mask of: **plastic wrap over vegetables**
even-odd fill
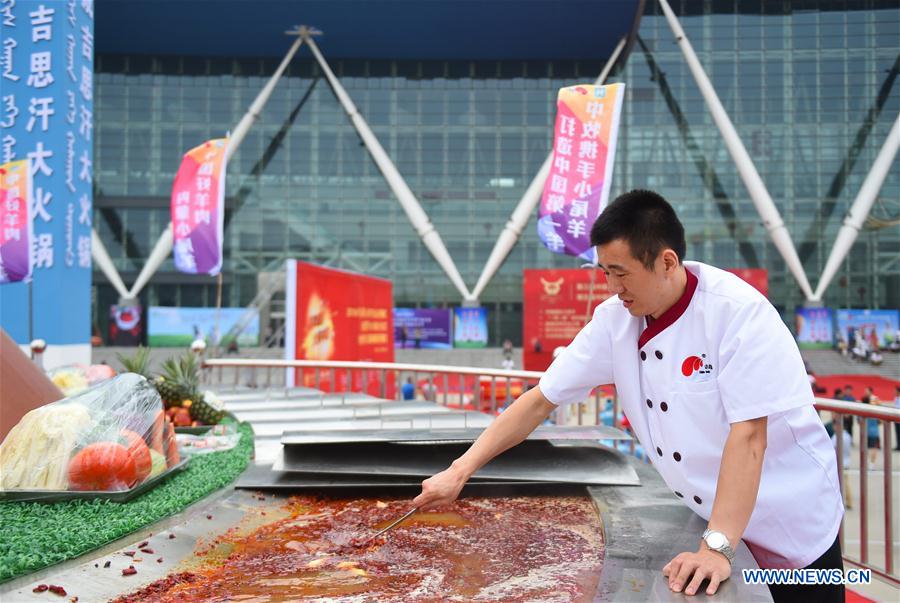
[[[162,401],[157,391],[144,377],[131,373],[125,373],[75,395],[30,411],[11,431],[0,446],[0,488],[7,490],[50,490],[117,491],[129,489],[177,464],[179,457],[173,427],[165,418]]]
[[[59,367],[48,371],[48,375],[55,385],[67,396],[72,396],[114,377],[117,373],[110,366],[103,364],[86,366],[86,365],[75,364]]]

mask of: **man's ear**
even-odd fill
[[[668,273],[672,272],[680,266],[678,256],[674,250],[670,249],[665,249],[662,253],[662,257],[664,270]]]

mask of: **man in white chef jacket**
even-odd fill
[[[709,523],[695,550],[679,554],[662,569],[673,591],[694,595],[706,579],[710,595],[730,576],[734,548],[742,538],[762,568],[842,569],[838,532],[843,513],[834,450],[816,411],[799,349],[774,307],[757,290],[734,275],[705,264],[682,261],[686,247],[683,227],[671,206],[655,192],[638,190],[623,194],[606,208],[592,228],[591,239],[613,296],[597,307],[591,320],[550,367],[537,386],[521,396],[487,428],[469,450],[444,471],[428,479],[413,504],[425,509],[453,502],[470,476],[495,456],[520,442],[560,405],[581,402],[597,385],[614,383],[621,406],[640,441],[673,494]],[[844,585],[768,585],[775,600],[844,601]]]

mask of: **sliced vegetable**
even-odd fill
[[[152,470],[152,460],[149,448],[141,436],[130,430],[125,429],[121,432],[126,441],[128,451],[135,463],[136,475],[137,482],[141,482],[149,476]]]

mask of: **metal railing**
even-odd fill
[[[325,388],[329,391],[353,390],[364,391],[382,398],[400,399],[400,384],[410,375],[418,390],[422,375],[436,394],[434,401],[443,405],[463,408],[470,407],[495,414],[515,399],[519,393],[537,384],[543,372],[403,363],[260,359],[219,359],[203,360],[204,382],[210,384],[273,388],[286,388],[284,374],[272,378],[273,374],[294,369],[300,374],[294,383],[317,389]],[[587,403],[561,408],[553,419],[557,422],[584,425],[595,424],[600,420],[603,392],[598,388],[593,394],[593,412],[586,412]],[[613,410],[614,424],[619,427],[617,402],[613,396]],[[377,383],[377,391],[372,391],[371,383]],[[370,378],[374,374],[380,377],[374,381]],[[590,416],[594,423],[586,422]],[[225,375],[228,368],[232,374]]]
[[[537,384],[543,372],[403,363],[259,359],[210,359],[204,361],[204,382],[226,386],[225,371],[231,369],[231,385],[286,389],[286,371],[293,369],[300,373],[295,382],[319,389],[326,387],[331,391],[353,391],[354,383],[362,385],[356,389],[385,398],[400,399],[400,382],[412,375],[414,384],[419,384],[422,375],[436,394],[433,399],[435,403],[463,409],[474,409],[495,414],[514,400],[517,385],[520,392]],[[841,539],[845,562],[866,569],[895,586],[900,585],[900,578],[895,571],[893,544],[894,509],[892,463],[893,424],[900,422],[900,409],[816,397],[816,410],[832,413],[836,444],[838,476],[843,495],[846,476],[843,464],[843,433],[845,415],[860,421],[859,455],[860,465],[859,488],[859,507],[860,553],[858,559],[847,555],[844,546],[844,531],[842,523]],[[869,546],[868,477],[866,423],[868,419],[878,420],[882,432],[884,518],[884,568],[870,563]],[[599,425],[605,423],[602,416],[608,407],[612,410],[611,425],[622,428],[617,398],[596,387],[589,399],[580,403],[559,408],[551,419],[556,424],[579,425]],[[635,441],[633,437],[629,443],[631,455],[636,453]],[[354,370],[361,375],[362,379],[353,381]],[[371,383],[377,383],[377,392],[371,391]],[[259,380],[261,370],[264,374],[264,383]],[[379,377],[373,381],[369,378],[373,373]],[[279,373],[275,380],[272,373]]]
[[[838,475],[842,493],[844,492],[845,476],[843,463],[844,449],[844,417],[849,416],[858,421],[859,432],[859,520],[860,552],[858,560],[844,554],[845,562],[870,570],[875,574],[896,586],[900,586],[900,576],[894,570],[894,497],[894,483],[892,467],[894,424],[900,422],[900,409],[816,397],[816,409],[832,413],[832,423],[835,435]],[[884,567],[873,566],[869,558],[869,483],[867,420],[879,420],[879,431],[883,432],[881,443],[883,460],[884,544]],[[846,551],[844,544],[844,527],[842,522],[841,536],[842,550]]]

